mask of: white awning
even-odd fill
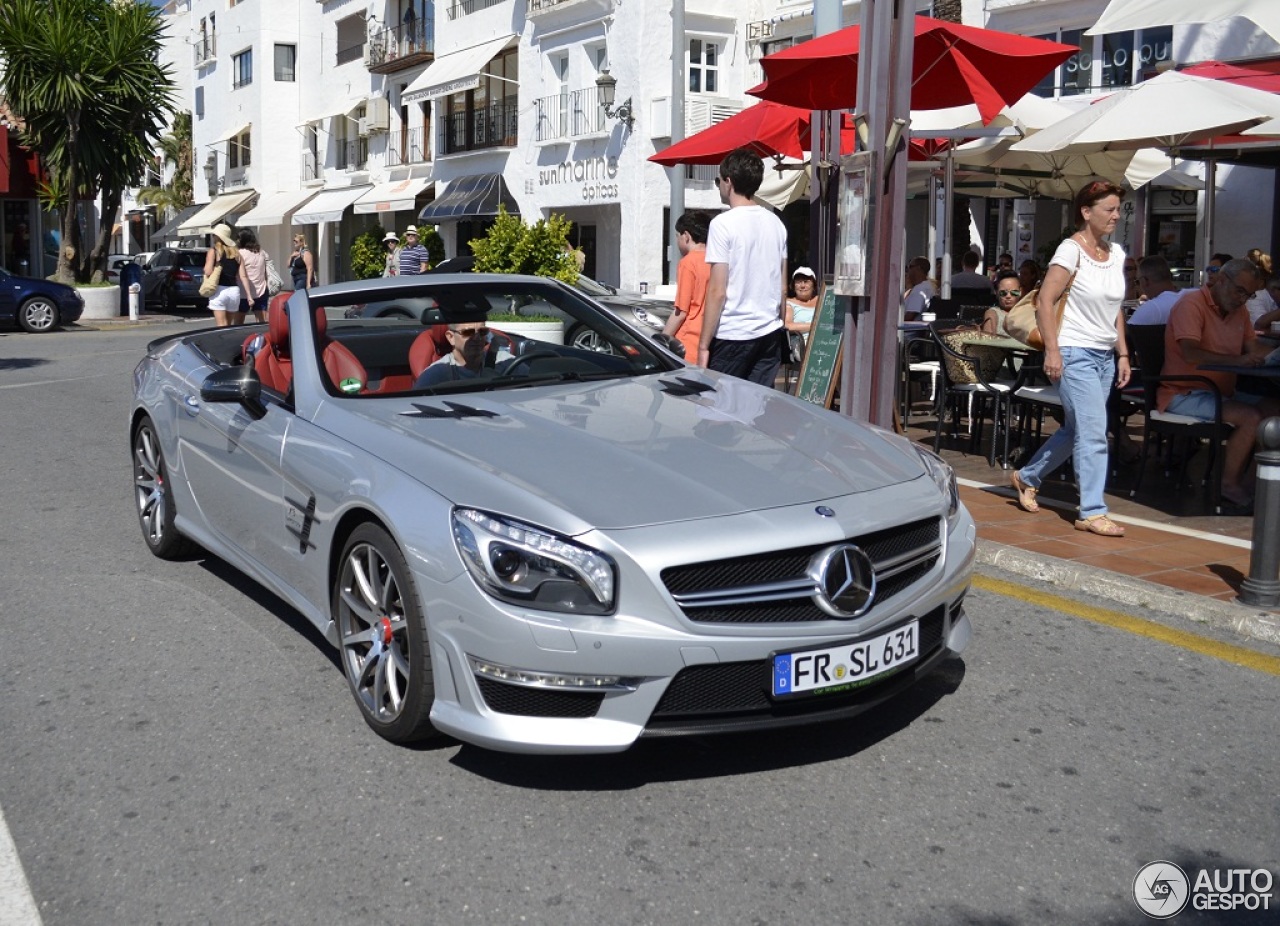
[[[517,39],[516,34],[509,34],[472,47],[438,57],[402,93],[401,102],[406,103],[429,99],[478,88],[480,72],[494,57]]]
[[[290,215],[304,203],[313,198],[318,191],[314,190],[297,190],[263,194],[254,208],[240,217],[238,224],[244,226],[271,226],[288,224]]]
[[[211,228],[228,216],[235,213],[247,205],[258,194],[252,189],[245,189],[219,195],[184,222],[178,229],[178,236],[183,237],[210,233]]]
[[[294,225],[314,224],[341,220],[343,214],[350,205],[371,189],[371,185],[360,185],[347,187],[324,189],[307,204],[304,210],[295,213],[292,220]]]
[[[354,203],[354,212],[359,214],[404,211],[415,209],[416,198],[432,181],[428,178],[408,178],[376,185]]]
[[[326,122],[330,119],[337,116],[347,116],[359,107],[368,103],[364,97],[357,99],[350,99],[342,103],[331,103],[322,111],[308,117],[302,125]]]
[[[210,142],[207,147],[223,144],[240,135],[251,128],[252,123],[246,123],[237,126]]]

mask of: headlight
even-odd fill
[[[920,457],[929,476],[933,479],[939,490],[948,501],[947,518],[952,519],[958,512],[960,503],[957,484],[953,468],[933,452],[912,442],[913,447]]]
[[[660,330],[664,328],[663,322],[649,313],[644,308],[637,306],[633,306],[632,311],[633,315],[637,322],[644,326]]]
[[[486,592],[504,601],[536,609],[583,614],[605,614],[613,612],[616,582],[614,563],[603,554],[531,526],[472,509],[456,509],[452,516],[455,543],[470,574]]]

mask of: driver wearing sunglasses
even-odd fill
[[[982,331],[988,334],[1006,336],[1005,320],[1009,311],[1016,305],[1024,294],[1017,273],[1010,271],[1003,271],[998,274],[995,284],[996,305],[986,310],[981,326]]]
[[[448,324],[445,339],[452,349],[429,365],[418,378],[414,385],[415,389],[428,388],[445,382],[456,381],[476,377],[487,365],[493,366],[513,358],[512,354],[504,350],[490,351],[491,344],[490,331],[483,321]]]

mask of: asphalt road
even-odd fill
[[[145,342],[176,327],[0,337],[0,610],[0,806],[44,924],[438,924],[1138,923],[1131,885],[1140,867],[1158,858],[1196,868],[1280,868],[1280,791],[1275,728],[1280,678],[1116,630],[1031,601],[974,590],[967,603],[977,636],[965,655],[875,716],[784,734],[653,742],[616,757],[571,758],[505,756],[450,742],[421,751],[392,747],[364,727],[331,650],[294,612],[211,557],[165,564],[146,553],[132,507],[126,423],[133,367]],[[1274,923],[1275,912],[1189,912],[1175,922]],[[6,882],[0,870],[0,922],[4,922]]]

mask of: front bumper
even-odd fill
[[[441,596],[426,602],[436,692],[431,718],[437,728],[467,742],[502,751],[534,753],[587,753],[624,751],[640,738],[773,728],[849,717],[874,707],[907,688],[947,658],[963,651],[972,633],[963,605],[973,566],[977,529],[963,507],[945,538],[937,562],[858,621],[825,620],[787,625],[700,623],[690,620],[658,581],[639,581],[620,554],[620,612],[608,618],[576,618],[500,609],[464,575],[440,588]],[[771,654],[869,639],[914,618],[920,620],[920,656],[901,670],[873,679],[851,691],[782,700],[770,695]],[[619,677],[624,683],[605,691],[512,684],[475,672],[476,660],[537,672]],[[785,524],[786,518],[773,511],[769,520]],[[648,579],[661,572],[657,566],[644,571]]]

